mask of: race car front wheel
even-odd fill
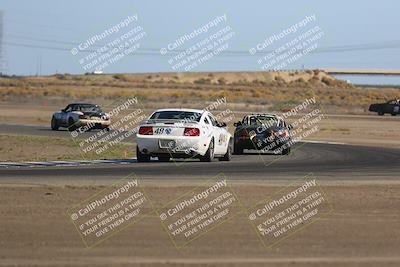
[[[238,144],[235,144],[234,147],[234,154],[237,155],[242,155],[243,153],[243,149],[244,151],[243,147]]]
[[[75,128],[77,128],[73,119],[71,117],[68,121],[68,129],[69,131],[73,131],[77,129]]]
[[[168,155],[162,155],[158,156],[158,161],[163,162],[169,162],[170,160],[170,156]]]
[[[51,122],[51,129],[54,130],[58,130],[59,128],[59,126],[58,126],[56,118],[53,116]]]

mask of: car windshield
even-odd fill
[[[197,112],[179,111],[158,111],[153,114],[150,118],[150,120],[173,120],[190,121],[199,122],[202,114]]]
[[[250,125],[266,125],[273,126],[277,125],[278,121],[275,117],[265,116],[253,116],[251,117],[250,118]]]
[[[98,113],[102,112],[100,108],[98,106],[94,105],[79,105],[79,109],[81,112],[88,113]]]

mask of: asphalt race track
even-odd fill
[[[219,173],[225,174],[231,180],[270,180],[293,179],[302,177],[311,172],[321,180],[345,181],[350,180],[369,181],[398,180],[400,172],[400,149],[383,148],[317,143],[300,143],[295,146],[291,155],[287,156],[260,154],[254,152],[243,155],[234,155],[231,162],[220,162],[216,160],[211,163],[198,162],[198,160],[163,163],[155,161],[148,163],[134,163],[121,165],[109,164],[99,164],[74,167],[68,166],[55,167],[15,168],[0,168],[0,183],[50,183],[56,181],[87,181],[91,183],[102,181],[107,183],[135,172],[141,179],[159,180],[173,179],[184,180],[208,179]],[[17,134],[62,137],[70,137],[67,130],[55,131],[43,126],[19,125],[8,125],[0,125],[0,132],[4,134]]]
[[[12,134],[21,135],[46,136],[55,137],[63,137],[63,138],[67,137],[72,138],[66,128],[60,128],[60,130],[56,131],[51,130],[50,126],[46,127],[45,126],[31,125],[6,124],[0,124],[0,133],[5,134],[9,134],[14,135]],[[90,133],[85,133],[78,135],[82,138],[88,137],[92,134],[89,132]]]
[[[231,162],[220,162],[216,160],[211,163],[206,163],[197,161],[160,163],[156,161],[148,163],[135,163],[121,165],[101,164],[73,167],[46,167],[24,168],[0,168],[1,183],[43,183],[81,181],[86,181],[90,183],[109,182],[132,173],[136,174],[139,178],[147,180],[167,180],[171,179],[186,180],[206,179],[223,172],[230,180],[268,180],[294,179],[302,177],[311,172],[321,180],[332,181],[376,181],[389,180],[394,181],[398,180],[400,169],[398,162],[400,158],[400,150],[395,149],[340,145],[303,143],[296,146],[293,153],[289,156],[271,155],[260,155],[256,153],[252,153],[245,155],[235,155]]]

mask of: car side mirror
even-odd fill
[[[242,125],[242,124],[240,121],[233,124],[235,125],[233,126],[237,127]]]
[[[66,110],[64,109],[62,109],[61,112],[66,112]]]

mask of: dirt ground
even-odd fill
[[[400,248],[400,215],[398,211],[400,200],[398,194],[400,187],[399,183],[351,184],[322,184],[321,185],[332,206],[332,212],[268,250],[263,246],[251,226],[246,216],[242,213],[199,238],[190,243],[183,249],[177,250],[160,224],[160,220],[155,213],[151,213],[140,221],[119,232],[107,240],[92,248],[86,248],[66,213],[69,208],[98,192],[105,187],[71,185],[63,186],[19,185],[1,185],[0,190],[1,199],[0,204],[0,266],[86,266],[185,266],[336,266],[400,266]],[[245,207],[252,206],[258,201],[280,190],[282,185],[265,184],[234,184],[233,189]],[[190,190],[192,186],[171,186],[164,182],[145,185],[145,189],[156,208]]]

